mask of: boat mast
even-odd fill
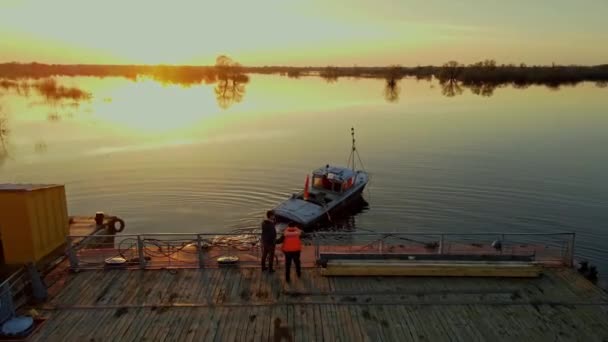
[[[355,134],[354,127],[351,127],[352,145],[351,154],[350,152],[349,161],[348,165],[352,163],[351,167],[353,172],[355,171],[355,155],[356,151],[355,138]]]
[[[354,127],[351,127],[352,145],[351,151],[347,164],[350,168],[351,167],[353,172],[356,172],[355,167],[356,167],[355,158],[356,157],[359,161],[361,167],[364,171],[364,167],[358,152],[356,148],[355,139],[355,132]]]

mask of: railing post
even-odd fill
[[[75,250],[74,250],[71,236],[67,236],[66,239],[66,250],[70,264],[70,268],[74,271],[78,271],[78,267],[79,265]]]
[[[48,292],[47,287],[44,282],[34,263],[31,262],[26,265],[28,271],[29,279],[31,284],[32,296],[36,301],[40,302],[45,301],[48,297]]]
[[[444,254],[444,242],[445,240],[443,232],[440,236],[439,249],[439,254],[442,255]]]
[[[199,268],[204,268],[204,257],[202,247],[202,238],[200,234],[197,234],[197,242],[198,254]]]
[[[500,254],[502,255],[504,250],[506,246],[505,240],[506,238],[504,232],[501,236],[501,245]],[[512,253],[513,255],[513,252]]]
[[[143,269],[146,267],[146,261],[144,255],[144,244],[141,235],[137,235],[137,245],[138,255],[140,263],[140,268]]]
[[[382,238],[379,242],[379,254],[382,254],[383,252],[384,237],[382,237]]]
[[[3,322],[15,316],[16,312],[13,300],[13,295],[8,281],[4,281],[0,287],[0,318]]]
[[[573,231],[571,234],[569,253],[569,258],[568,263],[569,261],[569,266],[572,267],[574,266],[574,257],[575,239],[576,235]]]
[[[320,259],[320,242],[317,233],[313,233],[313,240],[315,251],[315,262],[319,261]]]

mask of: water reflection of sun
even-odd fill
[[[204,85],[189,87],[184,87],[177,85],[163,85],[151,79],[140,79],[136,82],[126,82],[119,86],[109,89],[102,94],[96,94],[97,99],[105,99],[94,102],[94,113],[100,120],[131,130],[136,134],[165,134],[190,128],[205,119],[219,113],[212,87]]]

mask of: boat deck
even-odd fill
[[[455,341],[572,340],[599,341],[608,339],[608,295],[570,268],[545,268],[543,277],[527,279],[517,278],[375,277],[323,277],[318,268],[305,268],[301,279],[294,278],[289,288],[283,281],[283,268],[272,274],[263,273],[257,268],[224,267],[205,269],[126,270],[115,269],[93,270],[64,274],[65,281],[51,287],[52,299],[36,309],[47,319],[32,338],[36,341],[120,341],[166,340],[185,341],[267,341],[274,337],[274,320],[280,317],[282,326],[298,341]]]

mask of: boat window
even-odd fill
[[[329,191],[340,192],[341,192],[343,183],[335,180],[331,181],[333,180],[328,179],[328,177],[318,175],[320,176],[313,176],[312,186],[319,189],[324,189]]]
[[[332,188],[332,182],[330,182],[327,178],[323,177],[323,188],[329,190],[333,189]]]
[[[344,190],[347,190],[351,188],[353,184],[353,177],[351,177],[347,180],[348,181],[344,183]]]
[[[319,176],[314,176],[313,179],[313,187],[319,188],[323,188],[323,177]]]

